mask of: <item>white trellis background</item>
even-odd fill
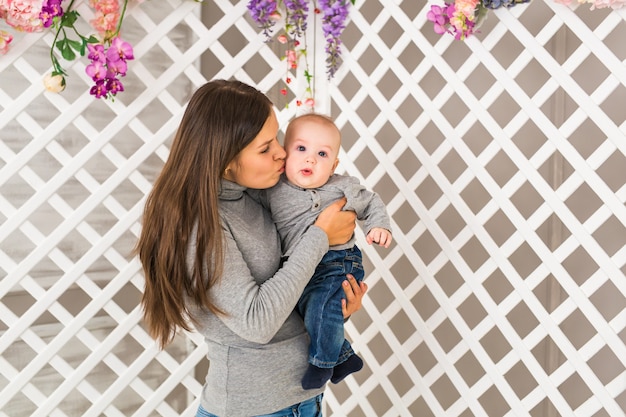
[[[335,118],[345,134],[340,169],[359,177],[384,198],[394,219],[395,244],[388,250],[364,247],[370,289],[362,310],[348,322],[347,332],[367,364],[364,370],[326,391],[328,416],[625,416],[626,394],[626,10],[589,10],[587,5],[570,8],[547,0],[491,13],[480,33],[463,42],[434,34],[426,16],[430,2],[409,0],[358,0],[344,35],[344,64],[330,85],[318,80],[318,103]],[[123,34],[136,48],[123,91],[113,103],[91,98],[84,59],[69,64],[68,88],[59,95],[44,92],[41,80],[50,70],[48,55],[52,34],[16,35],[12,50],[0,60],[0,416],[193,416],[206,367],[203,341],[195,334],[181,334],[168,349],[159,352],[142,327],[138,302],[143,285],[138,262],[129,255],[139,230],[143,200],[168,153],[168,146],[191,92],[210,78],[236,78],[257,85],[275,101],[282,127],[295,114],[294,95],[280,96],[284,65],[247,18],[246,2],[208,0],[202,5],[189,0],[153,0],[131,5]],[[319,47],[314,71],[323,72],[323,51]],[[78,9],[86,21],[93,13],[85,2]]]

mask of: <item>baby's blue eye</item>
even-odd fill
[[[328,154],[324,151],[320,151],[319,154],[319,156],[324,157],[328,156],[326,155]]]
[[[295,148],[299,151],[304,151],[305,149],[305,147],[301,145],[300,145]]]

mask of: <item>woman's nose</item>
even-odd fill
[[[282,146],[278,149],[278,150],[274,155],[274,159],[277,160],[282,160],[286,159],[286,152]]]

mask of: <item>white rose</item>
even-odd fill
[[[45,88],[48,92],[59,93],[65,89],[65,81],[63,75],[53,75],[50,73],[45,76],[43,81]]]

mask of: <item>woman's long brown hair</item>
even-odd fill
[[[141,301],[148,330],[162,348],[173,340],[178,327],[189,331],[194,320],[188,301],[214,314],[222,314],[209,297],[209,288],[221,279],[223,269],[224,247],[218,205],[221,178],[228,164],[258,135],[271,113],[273,105],[266,96],[252,87],[237,81],[214,80],[200,87],[191,98],[174,139],[169,156],[147,199],[143,215],[142,230],[135,249],[143,268],[145,279],[145,290]],[[187,254],[194,227],[198,227],[193,257]],[[188,258],[194,260],[190,269],[187,263]]]

